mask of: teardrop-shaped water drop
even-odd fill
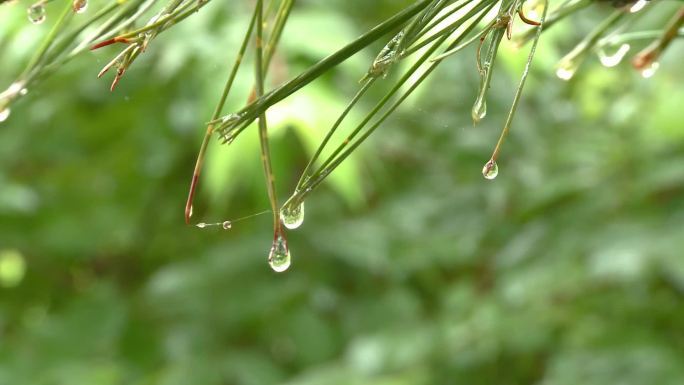
[[[649,78],[653,76],[655,74],[659,67],[659,62],[655,61],[654,61],[642,69],[640,71],[641,76],[644,78]]]
[[[476,101],[472,109],[472,117],[474,124],[478,123],[486,116],[487,110],[487,106],[486,101],[481,95]]]
[[[601,63],[603,65],[606,67],[613,67],[619,64],[628,52],[630,49],[630,45],[626,43],[620,46],[613,54],[607,54],[603,48],[598,51],[598,56]]]
[[[485,179],[490,180],[492,180],[496,178],[498,174],[498,166],[496,162],[492,159],[490,159],[485,165],[483,168],[482,173]]]
[[[272,247],[269,254],[268,261],[271,268],[276,272],[284,272],[290,267],[291,263],[291,258],[286,239],[282,235],[278,234],[274,240]]]
[[[10,113],[11,112],[9,107],[4,107],[0,106],[0,122],[4,122],[9,117]]]
[[[559,63],[556,70],[556,74],[558,78],[568,81],[573,77],[579,65],[574,61],[564,61]]]
[[[281,209],[280,213],[281,221],[286,228],[291,229],[295,229],[301,226],[304,220],[304,202],[297,203],[293,201],[294,196],[285,203]]]
[[[228,220],[222,223],[222,227],[224,230],[228,230],[232,228],[232,222]]]
[[[45,2],[41,1],[30,6],[27,10],[28,18],[31,23],[36,24],[40,24],[44,22],[46,18],[46,12],[44,3]]]
[[[87,9],[88,5],[88,1],[86,0],[73,0],[72,5],[73,11],[78,14],[84,13]]]

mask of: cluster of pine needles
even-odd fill
[[[511,128],[542,31],[593,6],[613,9],[585,38],[558,63],[556,74],[562,79],[569,80],[589,54],[597,53],[605,66],[616,66],[629,52],[632,44],[641,44],[644,48],[631,58],[633,67],[646,77],[653,75],[659,64],[659,59],[674,40],[684,34],[684,5],[658,30],[630,31],[633,21],[666,0],[418,0],[275,89],[265,90],[265,80],[292,10],[296,11],[296,0],[253,0],[253,11],[222,92],[211,117],[207,119],[205,135],[200,146],[185,209],[185,222],[191,224],[194,198],[208,145],[214,136],[223,144],[230,144],[249,127],[258,128],[261,155],[273,221],[274,236],[268,260],[274,271],[285,271],[291,264],[285,229],[295,229],[303,223],[305,199],[420,86],[442,62],[472,45],[477,48],[473,63],[480,76],[480,84],[472,110],[472,120],[476,124],[487,115],[487,97],[501,41],[506,37],[521,48],[531,42],[527,60],[498,140],[482,171],[485,178],[494,179],[498,173],[497,161],[504,141]],[[110,89],[114,89],[137,58],[153,45],[153,41],[165,31],[199,11],[212,0],[169,0],[165,5],[159,0],[117,0],[84,15],[88,0],[41,0],[27,8],[29,21],[40,24],[46,19],[45,4],[50,1],[65,1],[64,9],[21,74],[0,96],[0,122],[8,118],[10,105],[26,95],[26,88],[33,88],[76,56],[86,51],[116,44],[124,47],[99,73],[98,78],[110,70],[115,73]],[[305,168],[289,199],[280,206],[276,190],[269,145],[267,110],[353,56],[377,42],[386,43],[364,73],[360,75],[358,90],[334,122]],[[253,77],[253,88],[246,105],[238,111],[224,113],[224,107],[246,55],[253,55],[254,68],[243,70]],[[388,90],[358,122],[347,123],[350,112],[361,108],[359,103],[374,86]],[[321,156],[342,124],[352,124],[349,132],[325,159]],[[380,85],[390,72],[398,70],[396,64],[406,60],[409,64],[403,72],[391,77],[391,85]],[[514,23],[523,23],[526,29],[517,36],[511,36]],[[14,5],[6,0],[0,0],[0,7]]]

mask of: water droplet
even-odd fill
[[[88,1],[86,0],[73,0],[72,5],[73,11],[78,14],[84,13],[87,9],[88,5]]]
[[[232,222],[228,220],[222,223],[222,227],[224,230],[228,230],[232,228]]]
[[[543,10],[545,3],[539,0],[528,0],[523,3],[523,10],[528,19],[535,20],[540,20]]]
[[[4,91],[0,95],[0,100],[6,101],[8,99],[14,99],[18,94],[25,95],[27,91],[24,87],[24,82],[20,81],[15,81]]]
[[[492,180],[496,178],[498,174],[498,166],[496,162],[492,159],[490,159],[485,165],[483,168],[482,173],[486,180]]]
[[[304,202],[297,203],[293,201],[294,196],[284,204],[280,212],[281,220],[284,226],[289,229],[295,229],[301,226],[304,220]]]
[[[201,222],[195,225],[199,228],[202,229],[208,226],[208,224],[206,223]]]
[[[563,80],[570,80],[574,75],[578,67],[577,63],[573,61],[566,61],[559,63],[556,72],[557,77]]]
[[[638,0],[637,2],[633,4],[629,10],[630,13],[634,13],[638,12],[644,8],[647,5],[648,1],[649,0]]]
[[[269,254],[268,262],[271,268],[276,272],[284,272],[290,267],[291,263],[291,258],[286,239],[282,235],[278,234],[274,240],[272,247]]]
[[[602,64],[606,67],[613,67],[619,64],[623,59],[630,49],[630,45],[625,43],[620,46],[612,55],[607,54],[604,49],[600,49],[598,52],[599,59]]]
[[[0,122],[4,122],[9,117],[10,113],[11,112],[9,107],[0,107],[1,108],[3,108],[0,111]]]
[[[46,18],[46,11],[44,6],[44,2],[40,1],[40,2],[34,4],[30,6],[27,10],[28,18],[31,23],[36,24],[40,24],[44,22]]]
[[[472,109],[472,117],[474,124],[479,123],[486,115],[487,111],[487,107],[486,100],[480,96],[476,101]]]
[[[26,88],[23,88],[19,90],[19,95],[23,96],[27,95],[28,91]]]
[[[655,74],[659,67],[659,62],[655,61],[654,61],[642,69],[640,71],[642,77],[645,78],[649,78],[653,76]]]

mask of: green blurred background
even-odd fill
[[[504,43],[490,93],[488,118],[473,128],[469,113],[479,83],[472,48],[447,61],[368,142],[308,200],[305,225],[288,235],[294,263],[286,274],[273,273],[265,261],[272,237],[269,214],[235,223],[231,231],[192,228],[183,224],[183,205],[204,125],[215,105],[246,24],[251,3],[214,1],[192,18],[161,35],[127,73],[115,93],[108,92],[110,78],[97,80],[95,74],[120,48],[107,48],[80,56],[13,106],[10,118],[0,125],[0,385],[218,384],[544,384],[684,384],[684,132],[681,115],[684,104],[684,45],[677,43],[667,52],[655,77],[643,80],[627,63],[607,70],[592,56],[569,83],[553,77],[555,62],[612,9],[598,5],[545,34],[495,182],[483,180],[481,171],[498,137],[527,53]],[[380,45],[360,54],[269,112],[280,201],[288,197],[313,148],[358,87],[358,82]],[[268,82],[272,87],[292,77],[411,1],[298,1]],[[212,222],[248,215],[268,208],[255,130],[250,129],[229,148],[212,143],[195,210],[195,219]],[[27,22],[24,3],[0,6],[0,88],[10,85],[54,20],[60,5],[48,5],[48,21],[38,27]],[[247,67],[226,110],[242,106],[253,77]],[[662,25],[678,4],[672,1],[640,20],[645,27]],[[363,112],[389,87],[396,72],[361,105]]]

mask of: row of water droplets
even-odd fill
[[[607,44],[602,45],[595,51],[602,65],[609,68],[614,67],[621,63],[632,47],[627,43],[623,43],[619,45],[613,44],[608,40]],[[556,76],[561,79],[567,81],[572,79],[585,56],[584,54],[572,60],[561,61],[557,66],[556,71]],[[643,78],[650,78],[655,74],[659,67],[659,62],[653,61],[643,68],[639,68],[640,73]],[[648,4],[649,0],[638,0],[632,4],[628,10],[629,13],[636,13],[642,10]],[[609,52],[606,47],[615,48]]]
[[[46,9],[45,7],[46,1],[42,0],[35,3],[27,8],[27,15],[30,22],[34,24],[39,24],[43,23],[46,19]],[[72,0],[72,6],[74,13],[80,14],[86,12],[88,5],[88,0]]]
[[[282,232],[278,232],[274,237],[274,240],[268,256],[268,262],[271,268],[276,272],[283,272],[287,270],[291,264],[291,258],[287,244],[286,238]],[[219,227],[224,230],[228,230],[232,229],[233,221],[227,220],[226,221],[214,223],[210,223],[200,222],[195,225],[197,228],[204,229],[212,227]]]
[[[271,249],[269,253],[268,260],[270,267],[276,272],[284,272],[291,266],[291,256],[283,228],[278,226]],[[290,230],[298,229],[303,224],[304,218],[304,201],[300,200],[296,190],[293,195],[282,207],[279,215],[282,226]]]
[[[597,55],[602,65],[606,67],[614,67],[621,63],[631,48],[630,44],[623,43],[618,46],[617,44],[611,44],[609,40],[607,44],[600,46],[597,50]],[[570,80],[576,72],[585,56],[585,54],[571,60],[561,61],[558,65],[556,71],[557,77],[563,80]],[[482,119],[486,114],[486,101],[482,98],[478,96],[472,111],[473,119],[476,122]],[[498,174],[498,165],[494,159],[490,159],[484,166],[482,172],[483,176],[488,180],[492,180],[496,178]],[[653,76],[659,67],[659,62],[653,61],[646,66],[639,69],[642,77],[649,78]],[[640,11],[648,4],[648,0],[636,0],[628,10],[631,13],[636,13]],[[533,12],[529,12],[533,19],[538,19],[538,9]],[[485,62],[483,67],[486,70],[489,63]],[[614,51],[607,51],[607,47],[614,48]]]
[[[606,67],[614,67],[620,64],[631,48],[630,44],[624,43],[620,45],[612,52],[607,51],[605,47],[600,47],[597,51],[597,55],[602,65]],[[573,78],[581,63],[581,58],[577,58],[580,60],[570,60],[559,63],[556,70],[556,76],[561,79],[567,81]],[[653,61],[647,66],[640,69],[640,73],[643,78],[650,78],[655,74],[659,67],[659,61]]]
[[[283,228],[278,225],[268,257],[268,262],[271,268],[276,272],[284,272],[291,266],[291,256]],[[295,201],[296,192],[282,207],[280,213],[281,224],[286,228],[292,230],[301,226],[304,220],[304,205],[303,201]],[[269,212],[268,211],[231,221],[229,220],[215,223],[200,222],[195,225],[197,228],[204,229],[215,227],[219,227],[225,230],[232,230],[233,222]]]

